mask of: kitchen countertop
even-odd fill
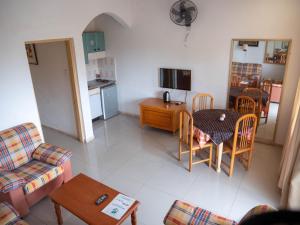
[[[102,88],[108,86],[109,86],[116,83],[115,81],[110,81],[106,82],[94,80],[90,81],[88,81],[88,90],[94,89],[97,88]]]

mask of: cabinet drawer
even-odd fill
[[[169,112],[155,111],[147,109],[143,109],[143,122],[146,124],[160,128],[164,128],[171,129],[172,125],[172,113]]]

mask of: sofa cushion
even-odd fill
[[[6,193],[12,190],[14,190],[20,187],[25,186],[26,182],[22,177],[16,176],[18,175],[11,171],[6,171],[2,170],[1,172],[0,170],[0,192]]]
[[[37,160],[54,165],[59,166],[57,165],[62,165],[65,161],[70,159],[72,154],[71,152],[65,149],[46,143],[43,143],[35,150],[32,157]]]
[[[232,62],[231,73],[239,76],[244,77],[250,76],[254,78],[260,79],[260,77],[262,73],[262,66],[261,64],[245,63],[236,62]]]
[[[12,170],[17,168],[25,164],[31,160],[31,156],[33,152],[41,143],[41,139],[38,131],[34,124],[30,123],[26,123],[12,128],[7,129],[3,131],[0,131],[0,167],[7,170]]]
[[[18,212],[8,203],[6,202],[1,202],[0,205],[0,224],[8,224],[17,220],[18,220],[19,216]]]
[[[57,177],[63,173],[63,167],[61,166],[55,166],[41,162],[36,160],[33,160],[28,163],[14,170],[15,173],[26,181],[26,183],[24,187],[24,192],[27,194],[31,193]]]
[[[234,225],[238,224],[235,221],[231,220],[225,218],[212,213],[209,211],[196,207],[184,202],[177,200],[176,200],[169,211],[164,220],[164,224],[167,225],[212,225],[216,224],[227,225]]]

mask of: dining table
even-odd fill
[[[233,137],[236,123],[243,114],[231,110],[217,109],[203,109],[205,110],[200,110],[193,113],[194,127],[199,129],[202,132],[209,136],[210,140],[217,146],[217,160],[216,171],[221,173],[221,166],[224,142],[228,141]],[[225,114],[225,118],[223,121],[219,118],[223,115],[221,114]]]
[[[230,108],[234,107],[235,101],[235,99],[239,96],[244,95],[248,96],[252,98],[256,101],[258,101],[259,97],[260,96],[256,93],[243,93],[243,91],[245,87],[230,87],[229,96]],[[266,106],[270,96],[269,96],[268,92],[264,91],[262,91],[262,102],[263,106]]]

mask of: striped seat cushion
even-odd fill
[[[225,225],[237,225],[236,221],[230,220],[212,213],[210,211],[206,210],[196,207],[184,202],[178,200],[174,202],[174,203],[166,216],[164,220],[164,224],[167,225],[218,225],[216,224]]]
[[[41,162],[36,160],[33,160],[28,163],[18,168],[13,171],[15,173],[26,181],[26,185],[24,186],[24,190],[26,194],[27,194],[31,193],[57,177],[63,173],[63,167],[61,166],[55,166]]]
[[[35,150],[32,157],[37,160],[54,165],[59,166],[57,165],[62,165],[65,161],[70,159],[72,154],[71,152],[65,149],[46,143],[43,143]]]
[[[25,164],[30,161],[33,152],[41,143],[41,139],[38,131],[34,124],[30,123],[26,123],[15,127],[0,131],[0,167],[6,170],[12,170],[17,168]]]

